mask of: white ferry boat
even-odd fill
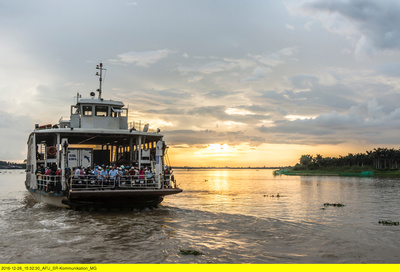
[[[159,130],[150,132],[149,124],[133,123],[128,123],[128,110],[121,101],[105,100],[101,97],[102,91],[102,78],[104,69],[102,63],[97,66],[100,85],[97,98],[95,92],[90,92],[90,98],[82,98],[78,92],[76,105],[71,105],[70,118],[60,118],[59,123],[54,125],[35,125],[34,131],[29,135],[28,142],[26,180],[25,184],[27,189],[36,201],[60,207],[79,209],[84,208],[134,208],[155,207],[162,202],[164,196],[183,192],[176,185],[171,168],[165,164],[167,147]]]

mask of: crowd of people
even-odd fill
[[[66,168],[66,177],[71,179],[71,185],[77,187],[84,185],[89,186],[87,185],[95,186],[93,185],[110,186],[114,187],[117,185],[150,184],[155,182],[154,175],[150,168],[144,167],[139,168],[134,166],[126,167],[123,165],[117,167],[116,165],[109,166],[101,165],[95,165],[93,168],[89,167],[75,167],[71,170]],[[36,173],[38,179],[38,183],[42,184],[43,179],[51,181],[60,181],[62,172],[60,168],[58,168],[54,165],[49,167],[38,166]],[[165,182],[164,186],[170,186],[169,182],[171,174],[171,168],[166,167],[164,172],[165,178]]]
[[[87,168],[79,167],[75,167],[71,175],[75,179],[84,178],[85,176],[89,176],[93,177],[97,179],[117,179],[118,177],[131,176],[138,176],[140,179],[149,178],[149,179],[153,177],[152,171],[146,167],[141,167],[140,171],[137,167],[126,167],[122,165],[118,167],[116,165],[110,166],[96,166],[92,169],[89,165]]]

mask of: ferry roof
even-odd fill
[[[111,106],[124,107],[124,103],[120,101],[106,100],[97,98],[93,97],[95,98],[79,98],[77,104],[96,104],[107,105]]]
[[[117,145],[129,145],[129,138],[136,138],[140,136],[145,136],[145,142],[150,142],[157,141],[163,138],[162,134],[146,132],[125,130],[121,131],[112,130],[92,129],[81,129],[77,128],[72,130],[68,128],[53,128],[51,129],[40,130],[36,130],[30,135],[36,134],[37,139],[41,141],[47,141],[51,142],[55,138],[57,134],[60,134],[60,138],[68,138],[69,144],[76,144],[99,145],[104,145],[108,144]]]

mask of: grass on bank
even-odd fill
[[[373,176],[376,177],[400,178],[400,170],[392,169],[377,170],[370,167],[350,166],[352,167],[330,167],[309,169],[305,167],[300,167],[297,165],[296,167],[283,169],[284,170],[277,174],[308,176],[337,176],[340,174],[352,174],[364,172],[373,172]]]

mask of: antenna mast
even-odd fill
[[[103,81],[102,72],[103,70],[107,70],[103,68],[103,64],[101,62],[100,64],[96,66],[96,69],[100,70],[100,72],[96,72],[96,76],[99,76],[99,89],[97,90],[99,93],[99,98],[101,101],[102,85],[102,79]]]

